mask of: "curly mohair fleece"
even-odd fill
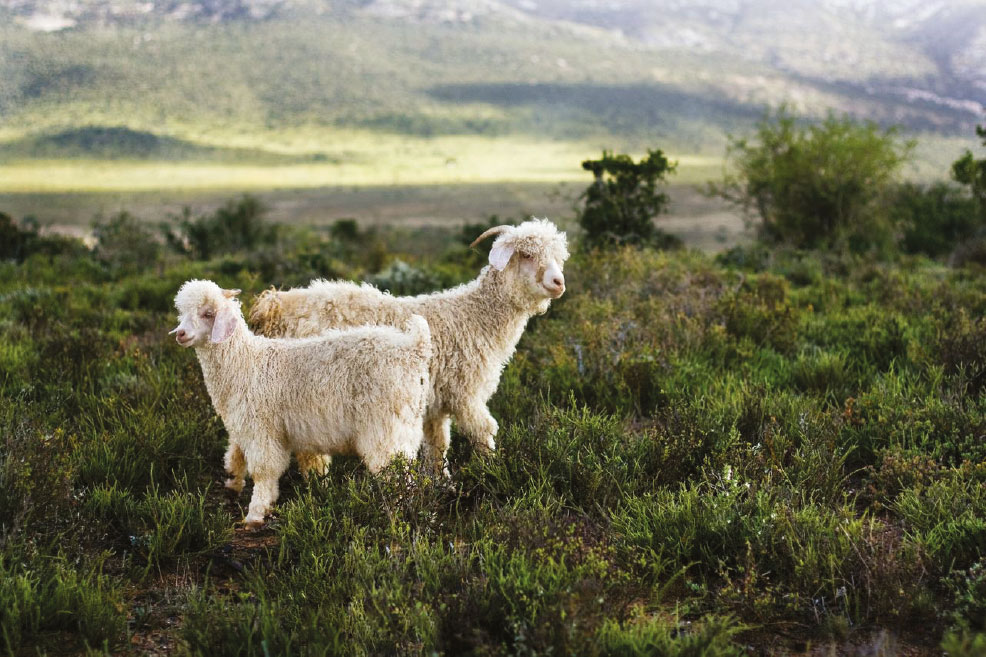
[[[565,292],[561,268],[569,256],[566,236],[547,220],[530,220],[518,226],[500,226],[483,234],[499,234],[490,251],[490,262],[475,280],[449,290],[411,297],[394,297],[371,286],[345,282],[313,281],[309,287],[285,291],[267,290],[256,299],[250,315],[251,324],[263,335],[300,337],[318,335],[331,328],[369,324],[401,325],[412,313],[426,317],[431,329],[434,354],[430,368],[432,389],[425,418],[425,438],[421,456],[433,469],[441,469],[449,443],[450,415],[478,449],[494,449],[498,425],[485,406],[496,389],[505,364],[509,361],[530,317],[547,311],[551,300]],[[546,276],[558,284],[549,292],[543,284]],[[318,459],[299,459],[307,463]]]
[[[429,388],[428,365],[432,353],[428,323],[418,315],[409,315],[401,325],[407,327],[406,333],[392,327],[380,326],[323,332],[319,337],[307,339],[272,339],[250,333],[234,294],[209,281],[191,280],[181,287],[175,298],[180,324],[175,330],[180,344],[195,347],[210,399],[226,427],[230,441],[226,466],[233,478],[226,485],[242,487],[244,472],[255,480],[246,523],[258,525],[278,497],[278,480],[288,466],[291,452],[359,455],[373,473],[378,471],[398,454],[413,460],[422,442],[424,409]]]

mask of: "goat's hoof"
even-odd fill
[[[491,437],[483,441],[476,442],[474,446],[475,450],[478,454],[488,455],[496,451],[496,444],[494,439]]]
[[[263,516],[255,516],[249,515],[244,518],[244,524],[248,529],[255,530],[262,528],[264,524],[264,520]]]

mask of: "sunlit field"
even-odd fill
[[[585,180],[587,175],[579,166],[581,160],[598,154],[599,149],[588,144],[528,141],[517,139],[490,140],[468,137],[420,141],[379,135],[364,142],[325,156],[328,162],[289,163],[265,166],[247,163],[161,162],[114,160],[31,160],[0,164],[0,193],[122,192],[163,190],[186,191],[236,190],[251,191],[285,188],[309,188],[344,185],[446,185],[499,182],[539,182],[544,183]],[[721,168],[721,157],[684,155],[677,158],[680,163],[677,181],[698,183],[716,175]]]

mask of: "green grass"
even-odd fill
[[[150,248],[140,261],[129,257],[139,244],[105,245],[95,253],[56,244],[0,268],[0,651],[15,654],[110,651],[116,654],[543,654],[727,656],[868,643],[886,629],[904,654],[934,654],[939,642],[958,655],[975,655],[983,634],[986,454],[983,444],[986,286],[979,268],[953,269],[919,257],[880,262],[858,257],[740,249],[721,256],[629,250],[575,254],[565,269],[569,290],[546,315],[532,320],[490,406],[500,423],[497,453],[479,458],[455,435],[450,482],[396,468],[374,478],[354,459],[337,459],[326,477],[306,482],[295,471],[285,476],[275,517],[258,533],[237,526],[247,498],[232,499],[221,486],[225,430],[210,406],[195,357],[165,335],[173,325],[172,297],[183,280],[204,276],[244,290],[244,300],[270,285],[297,285],[317,276],[368,279],[408,293],[454,284],[472,277],[484,260],[452,229],[361,231],[355,240],[318,228],[281,228],[276,239],[248,253],[226,253],[204,262]]]

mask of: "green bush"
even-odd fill
[[[383,270],[367,278],[368,282],[380,289],[398,296],[415,295],[433,291],[440,288],[440,282],[428,272],[410,265],[399,259],[393,261]]]
[[[595,180],[582,195],[584,206],[579,215],[579,222],[584,232],[584,239],[588,245],[597,246],[620,244],[649,244],[662,248],[673,248],[681,245],[680,241],[660,231],[653,223],[654,219],[666,210],[669,200],[668,194],[658,191],[658,185],[664,183],[667,176],[675,171],[676,166],[659,150],[648,150],[647,157],[636,163],[627,155],[604,151],[600,159],[583,161],[582,167],[593,174]]]
[[[905,253],[919,253],[931,256],[945,256],[966,241],[978,235],[986,225],[986,221],[979,215],[976,200],[953,185],[938,183],[927,186],[921,186],[909,183],[901,186],[893,192],[889,200],[892,222],[902,231],[901,248]]]
[[[202,260],[207,260],[218,255],[252,250],[262,246],[269,246],[276,243],[280,234],[278,226],[267,222],[264,217],[266,210],[259,199],[246,195],[239,199],[229,201],[214,212],[193,218],[190,208],[185,208],[181,214],[173,219],[173,225],[164,225],[166,240],[176,250]]]
[[[986,653],[986,633],[973,632],[967,631],[961,631],[959,632],[949,632],[944,638],[941,644],[941,648],[950,657],[978,657]]]
[[[952,164],[952,176],[957,182],[968,187],[971,194],[978,204],[981,224],[986,224],[986,157],[977,160],[970,150],[966,150],[962,157]],[[986,126],[977,126],[976,133],[983,141],[983,145],[986,146]]]
[[[966,570],[986,555],[986,488],[983,477],[970,477],[960,469],[925,486],[917,486],[904,490],[897,498],[892,508],[905,522],[940,573],[944,574],[954,569]]]
[[[26,219],[19,224],[8,215],[0,212],[0,260],[13,260],[19,263],[36,254],[51,256],[66,254],[79,256],[84,252],[84,248],[79,240],[53,235],[40,235],[37,223],[30,219]]]
[[[845,245],[856,251],[885,248],[892,242],[892,228],[884,207],[895,176],[909,157],[913,144],[899,141],[895,129],[882,130],[873,123],[859,124],[849,119],[830,116],[819,124],[803,125],[783,108],[759,122],[753,138],[731,137],[727,153],[733,171],[719,184],[711,186],[712,192],[739,205],[751,218],[756,217],[761,238],[769,242],[787,244],[803,248],[819,248]]]
[[[95,256],[114,273],[127,273],[141,271],[157,264],[161,254],[161,246],[150,229],[128,212],[121,212],[104,221],[98,219],[93,225],[93,231],[96,242]]]
[[[956,626],[965,630],[973,630],[979,632],[986,632],[986,561],[976,561],[969,568],[952,572],[945,582],[947,587],[953,593],[955,610],[952,614],[953,621]]]

